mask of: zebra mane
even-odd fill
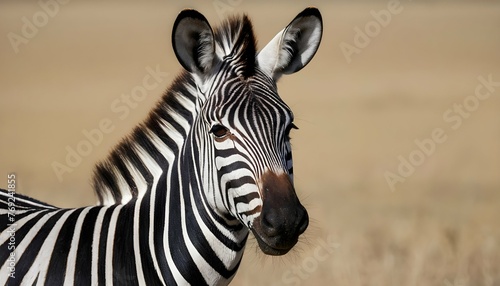
[[[114,147],[106,159],[97,163],[93,171],[92,184],[100,204],[124,203],[139,196],[140,191],[151,187],[154,177],[150,170],[150,165],[155,164],[165,169],[169,167],[173,156],[178,156],[178,142],[185,139],[187,135],[186,125],[191,125],[194,118],[196,95],[196,85],[194,79],[187,71],[183,71],[174,81],[144,122],[140,124]],[[252,76],[255,70],[256,43],[251,22],[247,15],[232,17],[224,21],[214,32],[214,40],[221,60],[229,60],[236,68],[236,72],[245,78]]]
[[[240,16],[234,16],[227,19],[218,27],[214,30],[214,35],[216,46],[224,53],[218,56],[223,60],[230,57],[232,62],[238,66],[242,76],[245,78],[252,76],[255,72],[256,42],[253,30],[253,26],[247,15]]]
[[[194,108],[189,108],[187,102],[194,102],[196,86],[192,77],[184,70],[173,82],[156,106],[149,114],[146,120],[135,127],[132,132],[124,137],[112,150],[106,159],[97,163],[94,169],[92,183],[100,204],[107,202],[123,203],[138,196],[141,183],[151,187],[153,179],[149,166],[152,159],[156,164],[168,167],[168,162],[165,151],[160,145],[168,146],[168,153],[178,154],[178,146],[176,142],[181,135],[183,139],[187,136],[186,131],[179,123],[179,118],[183,118],[187,124],[191,125],[193,117]]]

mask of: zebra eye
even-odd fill
[[[211,127],[213,128],[210,129],[210,133],[214,134],[214,136],[218,138],[222,138],[222,137],[226,136],[229,130],[225,127],[219,124],[217,124]]]

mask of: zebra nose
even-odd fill
[[[275,208],[271,206],[266,208],[265,203],[261,216],[261,225],[263,233],[270,238],[278,236],[291,237],[295,238],[307,229],[309,221],[306,209],[299,203],[297,205],[286,207],[277,207]]]
[[[271,209],[267,211],[263,211],[261,214],[261,224],[262,230],[265,235],[269,237],[273,237],[281,233],[281,229],[285,227],[280,222],[280,216],[276,210],[272,209]]]

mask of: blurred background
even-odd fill
[[[297,190],[311,217],[311,226],[292,253],[280,258],[263,256],[252,237],[233,285],[500,285],[500,16],[500,1],[253,1],[245,0],[185,1],[73,1],[43,6],[37,1],[1,1],[0,6],[0,155],[0,187],[7,188],[7,173],[16,172],[17,192],[63,207],[87,206],[96,201],[89,183],[93,165],[105,156],[116,143],[144,118],[181,69],[174,55],[170,41],[172,25],[180,9],[191,7],[200,10],[215,27],[228,14],[247,13],[253,20],[260,49],[306,6],[317,6],[323,15],[324,33],[320,49],[310,64],[297,74],[283,77],[279,83],[279,93],[293,110],[300,130],[293,132],[294,167]],[[113,111],[117,105],[125,105],[122,96],[141,84],[150,69],[161,71],[156,87],[129,106],[127,115]],[[99,128],[103,120],[109,124],[100,141],[89,145],[85,134]],[[78,147],[85,152],[68,166],[66,156]]]

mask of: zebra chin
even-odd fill
[[[269,243],[265,241],[269,239],[266,239],[261,237],[256,231],[252,229],[252,231],[258,243],[259,247],[264,254],[269,255],[276,256],[280,256],[285,254],[289,252],[298,241],[298,235],[293,239],[288,238],[286,242],[285,243],[281,242],[279,244],[277,243]]]
[[[261,250],[268,255],[283,255],[289,252],[298,241],[299,236],[307,229],[309,221],[308,213],[302,205],[297,197],[293,186],[288,175],[285,174],[277,175],[273,172],[267,172],[262,176],[261,185],[263,204],[261,214],[254,219],[251,230],[255,237]]]

